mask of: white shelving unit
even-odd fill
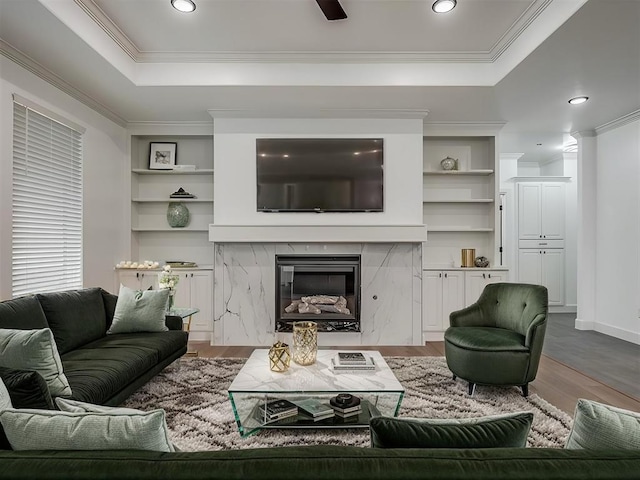
[[[446,269],[460,264],[460,253],[463,248],[475,248],[476,254],[488,257],[492,266],[497,265],[498,253],[496,242],[496,233],[499,229],[497,176],[496,135],[473,136],[457,135],[452,130],[451,135],[425,136],[423,148],[423,220],[427,228],[428,240],[425,244],[423,258],[425,268],[439,268]],[[439,162],[448,156],[458,160],[458,170],[444,171]]]
[[[147,126],[140,132],[134,130],[130,136],[131,166],[131,260],[154,260],[162,263],[168,260],[194,261],[199,265],[213,265],[213,250],[208,239],[209,224],[213,223],[213,135],[203,133],[201,128],[191,132],[182,130],[173,134],[171,129],[161,125],[156,128]],[[148,168],[150,147],[151,142],[172,142],[177,144],[176,165],[195,164],[196,170],[152,170]],[[169,202],[183,202],[190,211],[190,222],[185,228],[173,228],[168,225],[166,214]],[[189,193],[194,194],[197,198],[173,199],[169,196],[181,187]],[[155,135],[154,129],[160,133]]]
[[[433,135],[426,130],[423,140],[423,221],[427,228],[427,241],[423,246],[423,339],[427,341],[442,341],[444,331],[449,325],[449,314],[474,302],[486,284],[498,281],[508,281],[509,275],[508,269],[499,263],[499,241],[500,237],[498,175],[499,163],[496,150],[497,131],[471,131],[448,126],[437,130]],[[477,256],[484,256],[489,259],[491,268],[460,268],[461,249],[474,248]],[[439,162],[447,156],[458,160],[458,170],[444,171]]]
[[[176,291],[176,305],[180,307],[196,307],[201,311],[192,318],[190,340],[208,340],[212,338],[213,324],[213,274],[214,254],[212,245],[208,238],[209,225],[213,222],[213,129],[211,125],[188,126],[180,125],[145,125],[132,126],[130,130],[130,200],[131,260],[138,261],[149,260],[158,261],[161,265],[168,261],[194,261],[199,267],[194,269],[175,269],[181,278]],[[149,170],[150,145],[153,142],[177,144],[176,165],[195,165],[196,170]],[[118,270],[117,280],[135,288],[152,286],[157,289],[157,277],[160,271]],[[166,215],[169,202],[183,202],[190,211],[190,222],[185,228],[173,228],[169,226]],[[170,194],[181,188],[197,197],[181,199],[170,198]]]

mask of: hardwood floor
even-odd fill
[[[640,413],[640,400],[634,398],[584,374],[577,370],[543,354],[536,379],[530,386],[530,394],[535,393],[555,406],[572,415],[574,411],[576,403],[579,398],[584,398],[635,411]],[[424,346],[394,346],[354,347],[353,349],[364,350],[371,349],[380,351],[383,356],[444,356],[444,342],[430,342]],[[249,356],[255,347],[247,346],[212,346],[204,342],[191,342],[190,348],[197,350],[199,356],[208,358],[221,357],[232,357],[245,358]],[[346,347],[334,347],[342,350]]]

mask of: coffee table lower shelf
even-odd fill
[[[310,417],[302,413],[273,422],[264,424],[259,428],[266,429],[328,429],[351,428],[368,428],[370,418],[382,415],[378,409],[367,401],[363,399],[362,404],[362,411],[357,415],[345,418],[336,415],[332,417],[321,420],[315,421]]]

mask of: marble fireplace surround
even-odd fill
[[[276,339],[274,326],[275,304],[275,255],[361,255],[361,332],[343,332],[319,333],[319,344],[324,346],[345,345],[421,345],[422,301],[422,242],[426,241],[425,225],[376,225],[330,226],[260,225],[256,226],[210,225],[209,238],[214,244],[214,321],[212,345],[237,345],[270,346]],[[276,338],[290,343],[291,334],[278,333]]]

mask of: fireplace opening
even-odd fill
[[[359,255],[300,255],[290,256],[276,255],[276,304],[275,327],[277,332],[290,332],[294,321],[315,321],[318,325],[318,331],[327,332],[360,332],[360,264],[361,260]]]

